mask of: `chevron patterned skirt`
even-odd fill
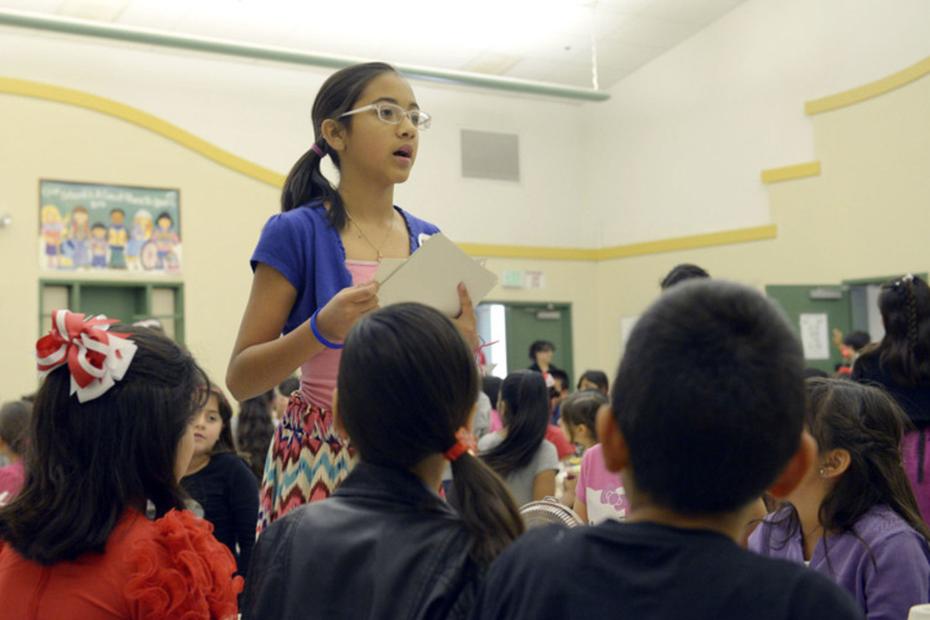
[[[260,500],[257,530],[258,535],[271,523],[291,510],[309,502],[327,498],[349,473],[356,461],[354,451],[335,433],[332,411],[322,409],[307,402],[301,392],[297,391],[291,395],[285,415],[277,426],[267,454],[260,491]]]

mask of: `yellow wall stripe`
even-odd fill
[[[32,81],[0,77],[0,93],[29,97],[72,105],[118,118],[158,134],[198,153],[220,165],[277,188],[283,185],[285,177],[269,169],[234,155],[162,119],[138,109],[112,100],[76,90]],[[697,235],[605,248],[569,248],[461,243],[460,247],[470,255],[497,258],[596,261],[707,247],[776,238],[776,227],[772,225]]]
[[[598,251],[598,260],[606,260],[685,250],[773,239],[777,238],[777,227],[773,225],[761,226],[687,236],[655,241],[604,248]]]
[[[762,182],[767,184],[796,179],[814,176],[819,176],[821,172],[821,165],[819,161],[805,163],[764,170],[760,173]]]
[[[777,237],[777,227],[773,225],[762,226],[686,236],[661,240],[596,249],[580,249],[478,244],[463,243],[458,245],[468,254],[482,257],[557,260],[601,261],[670,252],[773,239]]]
[[[834,110],[851,105],[885,94],[930,74],[930,56],[912,66],[896,73],[868,84],[833,95],[809,101],[805,105],[805,112],[809,115],[814,115]]]
[[[109,99],[80,91],[36,82],[9,78],[0,78],[0,92],[64,103],[87,109],[118,118],[158,134],[196,152],[221,165],[264,183],[279,188],[283,185],[285,177],[269,169],[239,157],[212,144],[171,123],[138,109]]]

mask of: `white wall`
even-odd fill
[[[930,55],[930,2],[925,0],[748,0],[690,39],[637,71],[612,89],[610,102],[588,109],[586,124],[587,182],[602,231],[600,244],[608,246],[770,223],[767,193],[758,178],[762,169],[816,160],[810,117],[804,116],[803,103],[878,79],[905,68]]]
[[[420,156],[410,181],[397,190],[396,203],[438,224],[457,242],[592,247],[597,237],[582,195],[583,153],[581,122],[586,111],[580,104],[447,86],[418,81],[412,83],[421,107],[435,116],[433,127],[421,136]],[[163,118],[235,154],[285,174],[313,140],[310,111],[316,91],[331,71],[160,49],[0,27],[0,76],[32,80],[77,89],[122,102]],[[521,140],[521,180],[520,184],[460,178],[459,132],[462,128],[517,133]]]

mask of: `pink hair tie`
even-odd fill
[[[321,158],[325,157],[325,154],[318,144],[314,143],[311,148],[311,150],[315,153]]]
[[[138,345],[125,338],[125,334],[108,333],[109,326],[118,322],[101,315],[85,319],[85,315],[64,310],[55,310],[52,316],[52,327],[49,333],[36,342],[37,367],[43,377],[60,366],[67,364],[71,378],[71,395],[77,394],[81,403],[92,400],[103,394],[118,381],[122,379],[132,360]]]

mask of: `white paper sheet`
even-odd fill
[[[815,314],[799,314],[800,333],[805,359],[810,360],[826,360],[830,358],[828,331],[828,316],[824,312]]]
[[[464,282],[474,304],[478,304],[491,290],[497,282],[497,276],[465,253],[441,233],[436,233],[424,242],[420,249],[399,265],[388,263],[389,259],[384,259],[374,278],[381,284],[378,294],[380,306],[384,307],[395,303],[418,302],[435,308],[450,317],[459,314],[460,307],[457,289],[458,282]]]

